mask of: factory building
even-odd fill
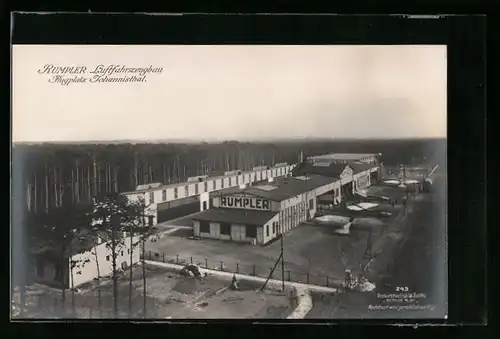
[[[318,197],[322,204],[328,205],[332,204],[337,205],[350,196],[370,186],[374,183],[378,182],[380,174],[377,155],[371,154],[331,154],[327,155],[307,158],[305,161],[297,165],[292,171],[292,176],[297,176],[315,174],[333,178],[337,181],[334,190]]]
[[[358,162],[370,164],[378,164],[378,159],[381,154],[370,154],[360,153],[362,154],[354,153],[334,153],[330,154],[315,156],[307,157],[306,161],[310,162],[323,161],[346,164],[350,162]]]
[[[215,192],[234,187],[238,187],[243,184],[251,185],[267,179],[271,177],[275,178],[289,175],[294,166],[286,163],[280,163],[272,167],[268,166],[261,166],[253,168],[251,171],[246,171],[237,170],[225,172],[221,175],[213,176],[203,176],[191,177],[185,182],[166,185],[159,183],[138,186],[135,191],[122,193],[131,200],[135,200],[141,197],[145,199],[148,213],[154,217],[154,224],[174,219],[178,217],[209,209],[210,203],[209,195]]]
[[[193,225],[194,235],[199,237],[250,243],[264,245],[276,238],[282,232],[286,232],[315,217],[317,209],[317,196],[333,190],[336,184],[336,179],[319,175],[309,175],[296,177],[270,178],[265,182],[249,187],[245,185],[228,191],[217,194],[212,198],[213,207],[193,217]]]

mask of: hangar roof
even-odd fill
[[[263,225],[269,220],[277,214],[276,212],[265,211],[249,210],[238,209],[222,208],[213,208],[200,213],[193,216],[192,220],[206,221],[228,223],[239,224],[252,225],[256,225],[258,226]]]

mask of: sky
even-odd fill
[[[226,45],[100,46],[92,45],[14,45],[12,51],[12,142],[138,140],[183,139],[196,141],[233,140],[253,140],[291,138],[407,138],[446,137],[447,90],[446,46],[432,45],[356,46],[326,45],[320,46]],[[43,71],[86,66],[80,75],[48,73]],[[112,65],[123,66],[126,70],[112,74],[89,73]],[[151,68],[161,72],[151,72],[142,77],[137,68]],[[104,82],[119,77],[135,81],[123,82]],[[77,78],[84,82],[62,83]]]

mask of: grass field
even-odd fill
[[[228,288],[230,282],[213,276],[208,276],[200,280],[190,277],[186,277],[163,268],[148,266],[147,271],[146,300],[147,318],[164,319],[226,318],[286,318],[292,311],[289,291],[282,292],[274,289],[270,286],[263,291],[259,290],[261,284],[248,281],[240,281],[240,290],[234,291]],[[30,289],[27,300],[27,318],[113,318],[113,295],[112,284],[108,282],[100,290],[100,301],[101,307],[99,307],[99,288],[83,291],[75,294],[75,314],[64,315],[59,291],[39,286]],[[142,267],[137,267],[133,270],[132,293],[132,315],[128,314],[129,290],[128,274],[121,277],[118,286],[119,318],[143,318],[143,298]],[[71,294],[68,291],[65,306],[67,312],[72,311]],[[19,299],[18,295],[14,298]]]

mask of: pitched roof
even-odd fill
[[[328,177],[317,175],[307,175],[307,179],[303,180],[299,178],[293,177],[278,178],[274,182],[266,183],[265,189],[259,189],[259,186],[253,186],[243,191],[244,193],[275,201],[282,201],[307,192],[317,188],[331,183],[336,181],[330,177]],[[277,188],[270,190],[268,186],[273,186]]]
[[[318,175],[325,176],[337,179],[340,179],[340,175],[344,170],[347,166],[346,164],[330,163],[325,166],[315,166],[314,163],[304,162],[294,168],[292,172],[293,176],[306,175],[314,174]]]
[[[375,166],[372,164],[363,163],[359,162],[349,162],[348,164],[351,169],[352,169],[354,173],[359,173],[370,169]]]
[[[229,223],[238,223],[248,225],[257,225],[259,226],[264,224],[278,213],[276,212],[265,211],[247,210],[238,209],[218,208],[214,208],[205,211],[193,216],[193,220],[207,221]]]

